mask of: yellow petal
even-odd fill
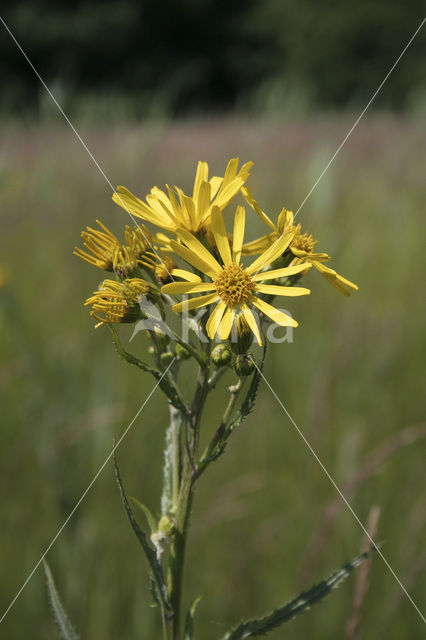
[[[293,212],[287,210],[283,208],[280,213],[278,217],[277,226],[278,232],[281,234],[293,226],[293,221],[294,219]]]
[[[212,254],[204,247],[202,243],[197,240],[194,235],[184,229],[177,229],[176,233],[181,240],[185,243],[192,253],[196,254],[203,262],[209,265],[210,271],[215,272],[220,272],[222,268]]]
[[[266,315],[275,322],[281,326],[288,326],[297,327],[298,323],[294,319],[275,308],[259,298],[254,296],[250,296],[250,302],[262,311]]]
[[[259,271],[276,260],[280,256],[281,256],[290,243],[295,233],[295,229],[290,229],[278,238],[271,247],[262,253],[246,270],[250,273],[254,273]]]
[[[173,269],[171,275],[180,277],[188,281],[193,282],[200,282],[202,281],[200,277],[192,272],[186,270],[175,268],[177,269]]]
[[[229,336],[232,326],[235,315],[235,308],[227,307],[221,322],[219,326],[219,336],[221,340],[226,340]]]
[[[261,281],[285,277],[296,274],[301,272],[306,271],[311,268],[312,264],[310,263],[305,263],[297,265],[278,269],[270,270],[256,274],[252,279],[255,281]]]
[[[240,177],[235,177],[225,188],[222,182],[221,187],[215,199],[215,204],[223,210],[229,203],[238,193],[245,182],[244,178]]]
[[[256,291],[266,294],[273,295],[294,297],[304,295],[310,294],[310,290],[306,288],[289,286],[273,285],[258,284],[256,287]]]
[[[209,283],[183,282],[173,282],[163,286],[161,289],[162,293],[165,293],[174,295],[205,292],[215,290],[215,286],[213,283]]]
[[[334,288],[347,297],[350,296],[350,292],[347,287],[349,287],[355,290],[358,290],[358,286],[354,283],[348,280],[329,267],[327,267],[321,263],[314,261],[313,266],[331,283]]]
[[[173,311],[178,312],[195,309],[204,306],[206,306],[219,300],[219,296],[215,293],[195,297],[188,300],[185,300],[173,306],[172,309]]]
[[[210,204],[211,198],[211,186],[209,182],[202,182],[199,189],[198,196],[197,200],[194,201],[197,203],[197,221],[199,225],[205,216],[209,213]]]
[[[274,231],[277,232],[277,227],[267,215],[260,207],[254,197],[251,191],[248,187],[242,187],[242,193],[244,197],[248,203],[254,210],[262,220],[266,224]]]
[[[211,223],[213,232],[217,247],[224,264],[228,265],[232,263],[231,253],[225,225],[222,213],[219,208],[219,207],[215,206],[212,208],[211,219]]]
[[[156,225],[169,230],[173,230],[174,226],[171,222],[169,217],[162,211],[159,213],[155,211],[149,206],[136,197],[128,190],[122,186],[118,186],[112,197],[113,201],[129,213],[148,221]]]
[[[245,210],[243,206],[238,206],[236,212],[234,221],[233,240],[232,258],[233,262],[238,264],[240,260],[241,256],[242,243],[243,243],[245,227]]]
[[[255,336],[257,341],[260,346],[262,346],[262,341],[258,325],[255,317],[251,309],[245,304],[241,304],[242,315],[246,320],[250,328]]]
[[[213,176],[209,181],[209,182],[211,186],[211,198],[213,199],[216,195],[222,183],[223,179],[223,178],[217,176]]]
[[[210,316],[206,324],[206,328],[209,338],[213,340],[216,334],[219,325],[226,308],[226,303],[221,300],[217,305]]]
[[[259,254],[263,252],[270,247],[277,238],[278,237],[276,233],[271,233],[244,244],[242,248],[242,255],[250,255]]]
[[[180,244],[171,239],[170,244],[171,249],[184,260],[200,271],[212,277],[218,272],[216,270],[211,268],[210,265],[205,262],[195,253],[184,245]]]
[[[226,169],[225,172],[222,185],[225,187],[233,180],[237,174],[237,173],[239,158],[237,157],[238,158],[233,158],[229,161]]]
[[[197,202],[201,185],[203,182],[208,181],[208,166],[206,162],[199,161],[198,163],[196,175],[194,183],[193,196],[194,201]]]

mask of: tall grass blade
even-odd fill
[[[51,571],[45,559],[43,562],[48,592],[49,600],[61,640],[79,640],[79,637],[70,622],[66,614],[58,595]]]

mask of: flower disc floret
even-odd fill
[[[248,299],[254,284],[252,278],[242,266],[238,264],[232,263],[223,269],[214,281],[217,293],[224,302],[231,306],[243,303]]]

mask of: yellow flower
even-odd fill
[[[213,207],[211,217],[212,228],[222,264],[221,265],[207,248],[190,233],[183,229],[176,231],[181,244],[171,240],[171,247],[175,253],[209,278],[211,282],[202,282],[200,277],[186,270],[178,269],[173,271],[173,275],[180,275],[187,282],[175,282],[162,287],[162,293],[181,294],[209,293],[178,303],[171,308],[177,312],[194,309],[217,303],[206,324],[207,335],[213,340],[217,331],[221,340],[228,338],[237,314],[242,315],[253,332],[259,344],[262,344],[259,329],[251,307],[256,307],[275,322],[283,326],[297,326],[297,322],[256,295],[265,294],[287,296],[297,296],[309,294],[309,289],[266,284],[262,282],[302,272],[311,266],[303,264],[285,268],[266,271],[260,271],[268,266],[283,253],[291,241],[294,234],[293,230],[288,231],[277,239],[273,244],[246,268],[241,263],[241,255],[245,226],[245,208],[238,206],[235,214],[232,249],[230,245],[222,214],[218,207]]]
[[[132,194],[129,190],[122,186],[117,187],[117,193],[113,193],[113,201],[132,214],[145,220],[167,231],[175,233],[177,229],[182,228],[194,233],[204,232],[208,225],[213,205],[223,210],[238,193],[248,177],[252,162],[247,162],[238,172],[238,157],[229,161],[223,178],[217,177],[208,178],[208,166],[206,162],[199,162],[197,169],[192,196],[187,196],[181,189],[175,186],[173,190],[166,184],[167,194],[155,186],[146,197],[146,203]]]
[[[154,251],[150,252],[147,252],[139,262],[144,266],[150,269],[154,272],[156,278],[160,284],[165,284],[173,280],[172,273],[176,266],[176,265],[172,257],[161,248],[156,246]]]
[[[138,266],[137,254],[134,253],[132,246],[128,246],[122,245],[115,235],[104,225],[98,220],[96,221],[102,230],[94,229],[90,227],[81,233],[84,245],[89,252],[76,247],[73,253],[90,264],[106,271],[114,271],[122,277],[130,275]],[[133,245],[138,249],[141,247],[141,238],[127,226],[126,231],[126,237],[130,238],[130,230],[134,236]]]
[[[147,251],[152,249],[152,237],[146,226],[142,224],[142,225],[134,227],[133,229],[127,224],[125,228],[125,241],[128,248],[139,260]]]
[[[246,200],[264,222],[269,226],[272,232],[244,245],[242,251],[244,255],[251,255],[260,253],[269,247],[279,237],[287,230],[294,230],[294,236],[287,250],[294,256],[290,264],[299,264],[304,260],[312,265],[331,283],[333,287],[346,296],[350,296],[350,289],[358,290],[358,286],[342,276],[332,269],[322,264],[331,259],[328,254],[315,252],[314,248],[317,242],[312,235],[305,233],[301,234],[301,224],[295,225],[293,213],[283,208],[278,216],[277,224],[274,224],[267,214],[262,210],[254,198],[250,190],[246,187],[241,190]]]
[[[91,316],[98,320],[97,328],[104,323],[129,323],[134,322],[141,317],[141,310],[138,303],[143,296],[149,296],[152,288],[150,284],[142,279],[138,278],[131,278],[121,282],[110,280],[104,280],[96,291],[84,302],[85,306],[92,305]]]
[[[89,253],[77,247],[76,246],[73,253],[90,264],[106,271],[113,271],[114,252],[121,247],[121,243],[109,229],[98,220],[96,221],[101,228],[101,231],[87,226],[87,231],[81,231],[84,246],[89,250]]]

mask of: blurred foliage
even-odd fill
[[[246,112],[290,111],[298,113],[317,107],[338,108],[364,105],[381,82],[426,13],[426,0],[340,0],[248,0],[244,3],[233,0],[139,0],[97,2],[61,0],[53,4],[43,0],[24,0],[18,3],[4,0],[2,6],[4,19],[31,60],[67,111],[90,119],[193,114],[237,109]],[[0,42],[2,73],[2,113],[25,116],[44,115],[46,101],[38,81],[3,27]],[[401,109],[426,103],[425,38],[421,33],[408,51],[389,85],[384,86],[379,103],[383,107]]]
[[[2,255],[6,284],[0,291],[0,404],[1,408],[0,487],[0,601],[5,609],[111,451],[113,437],[119,438],[153,388],[153,378],[119,361],[106,327],[95,330],[83,301],[97,286],[101,274],[71,254],[82,228],[99,218],[118,234],[128,221],[125,212],[111,202],[109,188],[70,129],[51,126],[2,127],[0,153]],[[297,217],[320,240],[318,249],[329,251],[338,270],[361,286],[349,300],[342,297],[316,273],[307,274],[310,297],[285,304],[300,321],[292,343],[269,348],[264,374],[340,487],[361,470],[371,452],[404,432],[404,428],[424,425],[423,371],[426,352],[424,305],[419,286],[424,268],[424,166],[425,132],[423,122],[386,117],[363,119]],[[205,474],[194,503],[184,603],[202,594],[196,617],[196,632],[201,639],[214,640],[243,617],[260,615],[297,594],[357,553],[364,534],[342,502],[320,543],[317,534],[336,492],[264,383],[260,385],[256,408],[232,439],[223,457]],[[138,195],[166,182],[190,188],[197,159],[205,159],[217,175],[233,155],[256,162],[251,185],[264,209],[274,215],[284,206],[296,210],[352,124],[352,119],[317,119],[260,123],[235,119],[142,126],[82,127],[81,134],[114,184],[125,184]],[[82,638],[159,638],[158,614],[151,609],[145,562],[122,507],[111,463],[106,466],[47,556],[62,602]],[[424,601],[426,494],[424,482],[425,438],[419,435],[375,465],[348,498],[364,523],[373,504],[381,507],[377,539],[384,542],[382,551],[417,603]],[[155,511],[160,493],[162,451],[168,414],[165,400],[157,389],[116,452],[127,491]],[[368,594],[362,609],[362,638],[421,638],[423,624],[378,555],[371,566]],[[40,566],[1,626],[3,638],[56,637]],[[289,624],[284,633],[289,640],[343,638],[346,623],[352,614],[354,581],[350,580],[329,601]],[[204,445],[217,427],[226,379],[206,412],[202,427]],[[146,344],[139,333],[128,349],[146,359]],[[262,229],[254,213],[246,213],[253,236]],[[132,327],[120,327],[125,345]],[[188,361],[188,389],[194,382]],[[283,630],[276,630],[269,638],[282,638]]]

